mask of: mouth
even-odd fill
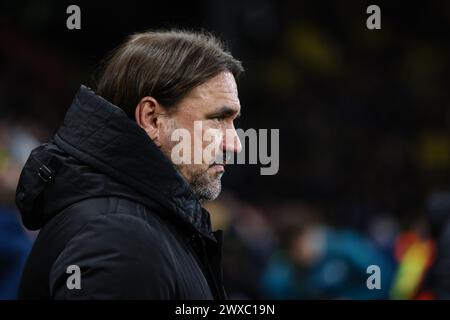
[[[225,172],[225,165],[221,164],[218,164],[214,163],[212,164],[211,164],[209,168],[211,168],[218,172]]]

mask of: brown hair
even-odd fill
[[[134,111],[139,101],[146,96],[152,96],[163,106],[168,109],[174,106],[192,89],[224,71],[230,71],[236,79],[244,70],[240,62],[227,51],[219,40],[209,33],[174,30],[138,33],[130,36],[125,42],[111,52],[103,63],[102,70],[98,79],[96,93],[112,103],[123,109],[130,118],[134,120]]]

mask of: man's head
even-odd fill
[[[149,136],[167,157],[171,159],[177,169],[189,183],[193,191],[200,199],[213,200],[219,195],[221,188],[220,180],[225,166],[213,163],[222,162],[224,155],[240,151],[241,145],[236,133],[233,121],[240,113],[240,104],[235,80],[243,70],[241,63],[231,56],[217,39],[208,34],[179,31],[147,32],[134,35],[112,52],[104,65],[97,87],[97,93],[112,103],[122,108]],[[189,154],[186,148],[177,153],[173,152],[179,142],[173,139],[182,130],[190,135]],[[203,156],[207,148],[209,156]],[[178,161],[180,157],[189,161]],[[213,144],[218,148],[208,148]],[[199,160],[196,153],[201,155]]]

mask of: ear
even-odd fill
[[[152,97],[148,96],[142,98],[136,107],[135,112],[135,118],[136,122],[141,128],[145,130],[148,135],[155,143],[159,148],[161,145],[160,136],[161,124],[161,120],[160,118],[164,111],[163,107]]]

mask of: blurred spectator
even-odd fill
[[[13,299],[16,297],[23,265],[31,248],[32,240],[22,226],[14,203],[15,191],[22,166],[30,151],[37,145],[37,141],[24,130],[7,124],[0,121],[0,299]]]
[[[431,234],[435,242],[435,249],[436,255],[426,280],[425,288],[429,290],[436,299],[450,299],[450,192],[446,191],[432,192],[428,199],[426,206],[427,217],[431,227]]]
[[[267,298],[286,299],[387,299],[394,268],[389,259],[369,241],[364,237],[351,230],[337,230],[324,226],[300,226],[292,235],[286,251],[276,253],[271,262],[264,277],[264,290]],[[370,265],[376,265],[380,267],[381,273],[381,290],[369,290],[366,285],[366,281],[369,276],[366,271]]]
[[[390,294],[390,298],[395,299],[429,299],[433,298],[429,292],[423,291],[424,283],[427,273],[435,258],[435,245],[433,239],[430,238],[426,232],[427,227],[425,222],[422,218],[417,220],[412,230],[406,230],[399,234],[395,242],[395,255],[397,260],[398,266],[395,276],[394,282]]]
[[[263,213],[256,207],[237,200],[231,193],[225,192],[218,200],[211,203],[206,204],[206,208],[212,213],[212,221],[214,228],[220,228],[225,230],[224,258],[224,281],[230,299],[259,299],[263,298],[260,288],[260,283],[263,272],[275,247],[276,241],[276,237],[270,223]]]

